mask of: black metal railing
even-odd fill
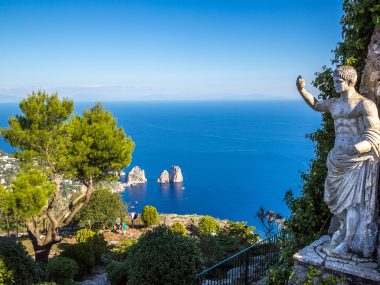
[[[281,239],[285,239],[288,237],[280,232],[264,240],[262,240],[224,260],[211,267],[204,270],[197,275],[194,282],[195,285],[201,284],[214,285],[235,284],[233,285],[244,284],[250,284],[261,279],[266,275],[266,271],[272,266],[278,263],[279,257],[280,247],[279,243]]]

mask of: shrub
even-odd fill
[[[78,265],[73,259],[66,257],[59,256],[48,263],[46,270],[46,279],[49,281],[53,281],[57,283],[59,285],[68,285],[73,283],[73,279],[76,274],[78,271]]]
[[[229,222],[223,229],[219,231],[218,235],[214,236],[207,234],[200,234],[198,241],[198,246],[202,253],[205,264],[208,267],[213,265],[222,260],[227,258],[232,255],[242,250],[253,243],[259,240],[258,234],[253,233],[254,227],[248,226],[246,222]]]
[[[92,195],[89,202],[79,213],[79,226],[89,226],[94,229],[112,228],[117,218],[125,216],[125,207],[120,195],[117,193],[113,193],[109,190],[105,189],[96,189]]]
[[[128,278],[128,284],[132,285],[137,284],[145,285],[152,284],[157,284],[157,280],[160,280],[160,284],[191,284],[196,274],[201,268],[202,263],[201,254],[194,240],[188,237],[175,233],[165,226],[159,226],[142,235],[136,244],[130,248],[125,263],[131,266],[127,266]]]
[[[8,272],[7,276],[11,272],[13,275],[13,283],[9,276],[6,284],[28,285],[30,284],[37,283],[40,279],[42,272],[37,263],[29,256],[24,247],[21,243],[9,242],[0,241],[0,257],[4,265],[2,270]]]
[[[13,272],[8,269],[3,259],[4,258],[0,258],[0,283],[1,285],[6,284],[13,284],[14,282]]]
[[[106,266],[106,269],[108,277],[111,282],[112,285],[123,285],[127,284],[128,278],[127,279],[128,275],[127,271],[128,269],[128,264],[124,262],[122,263],[112,262]]]
[[[97,233],[89,229],[82,229],[78,231],[77,232],[75,237],[77,242],[82,243],[80,242],[85,242],[90,238],[92,237]]]
[[[118,244],[112,249],[113,255],[113,259],[119,260],[123,260],[126,258],[129,248],[137,242],[137,239],[128,239],[122,241]]]
[[[145,226],[151,226],[157,224],[159,220],[159,216],[156,208],[148,205],[144,207],[141,216],[141,218]]]
[[[185,236],[186,234],[186,227],[182,224],[177,222],[171,225],[171,229],[172,231],[180,234]]]
[[[199,234],[202,235],[208,235],[213,233],[217,234],[219,232],[220,228],[220,223],[214,218],[210,216],[203,216],[199,221],[197,229]]]
[[[254,233],[255,227],[251,226],[248,226],[247,222],[235,222],[229,221],[225,227],[222,230],[220,234],[226,235],[236,239],[241,246],[244,247],[248,246],[256,242],[260,239],[258,234]]]
[[[64,249],[61,254],[61,256],[67,257],[72,259],[76,261],[79,266],[78,272],[75,277],[78,278],[82,277],[86,274],[91,272],[95,265],[95,256],[91,245],[87,243],[77,243],[79,244],[74,244],[66,245]]]
[[[87,242],[91,247],[94,253],[95,261],[96,264],[101,264],[102,262],[101,258],[103,254],[105,254],[107,251],[107,241],[105,241],[104,236],[103,234],[97,233],[88,239]]]

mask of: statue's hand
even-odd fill
[[[302,77],[301,75],[299,76],[298,77],[296,81],[296,85],[299,92],[300,91],[304,89],[305,87],[305,81]]]
[[[348,154],[351,155],[356,155],[360,153],[356,146],[354,145],[352,146],[350,146],[348,150]]]

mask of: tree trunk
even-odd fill
[[[35,254],[35,261],[37,261],[45,263],[45,264],[48,263],[48,259],[50,252],[51,249],[54,243],[52,242],[49,243],[44,245],[39,245],[32,242]]]
[[[29,238],[31,240],[35,254],[35,260],[40,262],[47,263],[51,248],[55,243],[59,243],[60,242],[53,239],[51,233],[50,234],[48,233],[46,237],[42,242],[39,238],[39,230],[33,224],[29,223],[26,224]]]

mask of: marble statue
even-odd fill
[[[328,172],[325,182],[324,199],[332,214],[338,217],[341,226],[333,235],[330,242],[325,247],[325,252],[332,255],[342,256],[349,251],[364,257],[371,257],[376,247],[378,226],[377,203],[378,169],[380,146],[380,123],[376,105],[370,100],[358,94],[354,87],[357,80],[357,74],[354,68],[350,66],[340,66],[333,72],[334,87],[341,97],[319,101],[310,94],[305,88],[305,81],[299,76],[296,83],[299,92],[307,104],[316,111],[323,112],[329,112],[334,120],[335,136],[334,148],[328,153],[327,164]]]

